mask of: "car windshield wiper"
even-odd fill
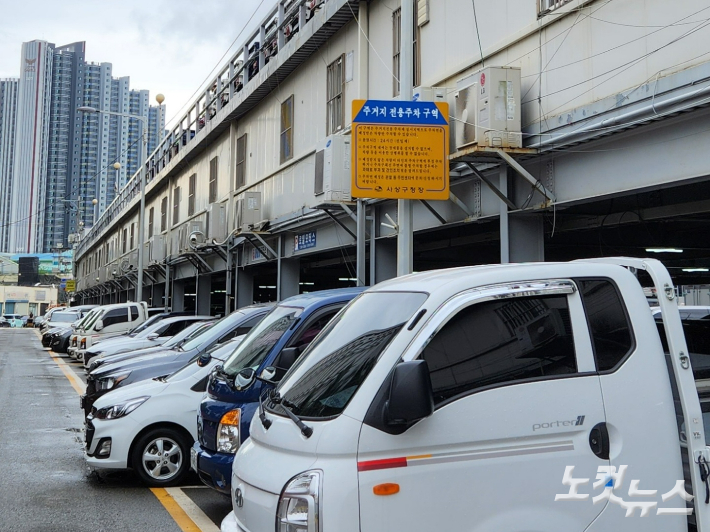
[[[313,429],[303,423],[303,422],[291,409],[297,406],[296,405],[285,399],[278,392],[271,394],[271,402],[280,406],[287,415],[297,426],[305,437],[308,438],[313,434]]]

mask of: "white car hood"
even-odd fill
[[[96,409],[117,404],[137,397],[148,396],[152,397],[165,392],[168,387],[168,383],[151,379],[139,381],[109,392],[100,397],[93,405]]]

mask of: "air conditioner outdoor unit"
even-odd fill
[[[150,246],[150,252],[149,256],[151,262],[162,262],[165,258],[166,252],[165,239],[163,235],[155,235],[149,240]]]
[[[209,240],[214,239],[221,243],[227,236],[226,220],[226,203],[213,203],[208,206],[207,213],[207,239]]]
[[[237,200],[236,217],[236,225],[242,233],[252,231],[254,226],[258,224],[262,220],[261,209],[261,192],[245,192],[244,195]]]
[[[445,88],[437,87],[415,87],[413,90],[413,94],[412,99],[415,101],[438,102],[445,102],[447,90]]]
[[[316,150],[314,192],[317,197],[317,204],[325,204],[351,201],[351,135],[333,135],[326,138],[319,143]]]
[[[520,69],[516,67],[488,67],[473,75],[473,84],[459,90],[456,94],[456,148],[460,149],[473,144],[484,147],[511,148],[522,147],[520,100]]]
[[[171,253],[173,255],[178,255],[185,251],[185,243],[187,239],[185,233],[187,226],[183,225],[178,228],[172,232]]]
[[[134,251],[130,253],[129,258],[129,263],[132,268],[133,269],[137,269],[138,265],[138,251]]]
[[[192,243],[200,244],[204,243],[206,239],[204,223],[202,220],[198,220],[194,219],[185,224],[184,243],[184,249],[187,251],[192,251]],[[194,238],[192,242],[190,240],[190,235],[193,235]]]

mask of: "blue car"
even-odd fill
[[[236,350],[225,362],[223,367],[212,373],[198,412],[198,439],[191,451],[191,464],[204,484],[225,494],[230,495],[231,472],[234,455],[240,446],[249,436],[249,426],[254,413],[259,409],[259,396],[282,377],[314,338],[341,309],[363,291],[365,287],[314,292],[291,297],[278,304],[245,338]]]

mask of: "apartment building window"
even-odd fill
[[[148,230],[148,238],[151,238],[154,234],[154,207],[149,208]]]
[[[245,185],[246,157],[247,139],[247,135],[246,133],[237,139],[236,176],[236,188],[239,189]]]
[[[130,227],[130,248],[128,249],[134,249],[135,245],[135,223],[132,223]]]
[[[283,163],[293,158],[293,134],[292,130],[293,124],[293,95],[292,95],[281,104],[280,151],[280,162]]]
[[[167,231],[167,220],[168,200],[167,196],[162,199],[161,204],[161,232]]]
[[[210,160],[209,183],[209,204],[216,202],[218,194],[218,157],[215,157]]]
[[[326,134],[329,135],[338,131],[344,127],[344,100],[343,96],[344,88],[344,70],[345,56],[343,53],[339,58],[327,67],[327,129]]]
[[[126,228],[123,229],[122,246],[122,252],[124,255],[127,251],[128,230],[127,228]]]
[[[196,192],[196,174],[192,174],[189,178],[188,204],[188,216],[192,216],[195,212],[195,206],[196,200],[195,196]]]
[[[572,0],[538,0],[538,11],[540,15],[542,15],[550,11],[552,11],[566,4]]]
[[[173,194],[173,218],[172,222],[174,226],[179,223],[179,214],[180,192],[180,187],[175,187]]]
[[[400,93],[401,67],[401,8],[397,8],[393,13],[392,20],[393,24],[392,28],[393,34],[393,95],[397,97]],[[414,5],[413,28],[413,68],[412,87],[421,86],[421,49],[420,26],[420,0],[415,0]],[[421,17],[421,24],[428,22],[428,9],[425,17]]]

